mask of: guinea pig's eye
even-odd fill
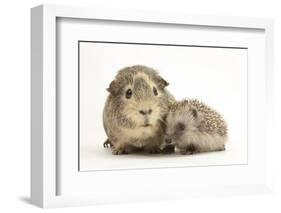
[[[158,92],[156,88],[154,86],[153,88],[153,92],[156,97],[158,94]]]
[[[126,92],[126,98],[129,99],[131,98],[132,94],[132,90],[130,89],[129,88]]]

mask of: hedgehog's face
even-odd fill
[[[198,113],[195,109],[191,108],[193,109],[187,109],[184,111],[180,111],[170,112],[167,114],[166,121],[166,125],[165,134],[163,139],[162,146],[163,147],[171,145],[175,145],[176,143],[184,138],[185,133],[189,131],[192,131],[197,128],[198,122]]]

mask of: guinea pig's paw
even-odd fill
[[[113,145],[109,139],[108,139],[103,143],[103,147],[106,148],[112,148],[113,146]]]
[[[115,148],[112,150],[112,154],[115,155],[117,155],[128,154],[128,153],[125,149],[121,148]]]
[[[144,152],[151,154],[156,154],[161,153],[162,150],[158,147],[151,147],[147,148],[144,148]]]
[[[148,153],[153,154],[157,154],[161,153],[161,150],[159,149],[151,149],[153,150],[149,150]]]

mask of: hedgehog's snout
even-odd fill
[[[172,143],[172,139],[170,138],[166,138],[165,141],[166,144],[168,145]]]
[[[171,138],[173,137],[165,136],[161,145],[160,148],[161,149],[163,150],[167,147],[173,146],[174,140]]]
[[[172,138],[165,138],[164,142],[165,140],[165,144],[169,145],[172,144],[173,141]]]

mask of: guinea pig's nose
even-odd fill
[[[173,139],[168,138],[166,139],[165,140],[166,145],[167,144],[171,144],[172,140]]]
[[[140,110],[139,113],[143,115],[151,114],[152,113],[152,109],[148,109],[150,110]]]

